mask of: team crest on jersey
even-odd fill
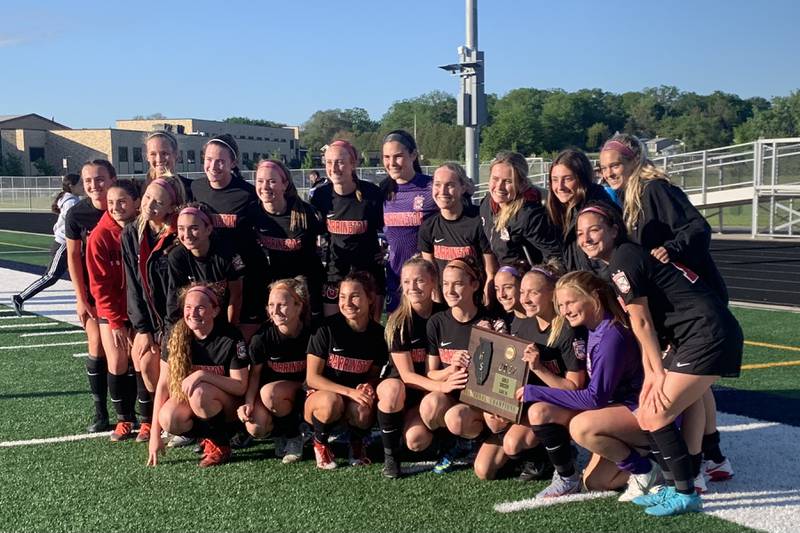
[[[239,271],[243,270],[245,266],[243,261],[239,254],[235,254],[232,259],[232,265],[235,271]]]
[[[425,199],[423,195],[418,195],[414,197],[413,204],[413,210],[417,211],[421,211],[423,209],[424,203],[424,199]]]
[[[247,350],[246,345],[244,341],[239,341],[236,346],[237,356],[238,359],[243,360],[247,359],[248,355],[247,354]]]
[[[619,291],[624,294],[628,294],[631,290],[631,286],[629,281],[626,275],[623,271],[619,270],[612,275],[612,280],[616,286]]]
[[[510,239],[510,235],[508,229],[504,227],[500,231],[499,235],[501,240],[505,241],[509,241]]]
[[[572,344],[573,346],[574,353],[577,359],[582,361],[586,359],[586,341],[582,339],[574,339]]]

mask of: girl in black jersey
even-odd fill
[[[200,179],[192,181],[192,192],[195,200],[207,204],[217,213],[213,218],[220,239],[233,243],[235,251],[239,254],[245,265],[243,284],[243,298],[238,326],[247,341],[266,319],[265,313],[269,279],[265,274],[268,269],[262,253],[256,241],[249,216],[258,200],[253,185],[244,180],[238,168],[239,149],[232,135],[226,134],[213,137],[204,147],[204,169],[207,179]]]
[[[398,455],[403,437],[409,450],[417,452],[427,449],[434,435],[420,417],[419,404],[423,394],[430,391],[451,392],[466,383],[466,373],[461,373],[457,379],[446,381],[434,381],[426,376],[427,343],[426,326],[428,319],[433,313],[446,309],[446,305],[435,303],[432,298],[437,282],[437,273],[433,264],[419,256],[415,256],[404,263],[400,273],[401,299],[398,307],[388,318],[385,332],[391,358],[381,374],[383,379],[377,387],[378,409],[377,415],[384,449],[384,462],[383,475],[390,478],[400,477],[400,460]]]
[[[302,412],[304,394],[302,387],[306,375],[308,341],[311,333],[311,319],[308,290],[303,277],[278,280],[271,284],[268,305],[269,323],[265,324],[251,339],[249,349],[252,364],[250,369],[248,389],[243,403],[236,412],[251,436],[261,439],[271,433],[274,438],[276,456],[281,457],[284,465],[301,460],[304,441],[299,429],[300,416]]]
[[[177,207],[184,202],[183,189],[179,181],[174,176],[164,176],[151,181],[142,195],[140,214],[135,221],[124,228],[122,234],[123,263],[125,270],[128,316],[135,332],[131,354],[136,369],[138,402],[142,422],[138,438],[144,439],[150,430],[152,411],[152,397],[159,375],[159,357],[162,342],[166,342],[167,322],[167,298],[169,289],[168,254],[175,245]]]
[[[449,308],[432,316],[427,325],[428,349],[428,378],[443,383],[442,391],[430,392],[424,396],[420,404],[420,416],[427,427],[432,431],[444,427],[452,434],[461,439],[455,448],[443,456],[433,469],[437,473],[446,473],[452,469],[454,457],[464,451],[464,440],[472,440],[479,436],[487,424],[494,433],[506,425],[505,421],[487,415],[480,409],[458,402],[456,393],[465,387],[464,378],[468,372],[470,356],[467,351],[472,326],[477,325],[491,328],[495,325],[504,330],[502,320],[491,323],[485,310],[479,306],[482,278],[476,260],[470,256],[448,262],[443,272],[443,296]],[[444,385],[444,383],[458,382],[456,386]],[[448,388],[451,392],[442,392]]]
[[[559,153],[551,164],[549,172],[549,191],[546,202],[547,213],[554,230],[561,238],[563,242],[562,248],[563,260],[566,271],[581,270],[591,270],[588,260],[577,243],[575,232],[577,215],[586,204],[603,202],[610,208],[616,208],[616,204],[608,195],[602,186],[594,183],[594,169],[589,159],[582,151],[575,149],[566,149]]]
[[[523,261],[531,265],[550,258],[561,258],[561,245],[559,237],[553,230],[542,206],[539,191],[527,180],[528,166],[524,156],[515,152],[501,152],[493,160],[490,169],[489,194],[481,201],[480,210],[484,231],[500,264],[505,265]]]
[[[677,263],[662,263],[658,257],[625,240],[624,226],[617,216],[601,207],[589,206],[581,212],[578,222],[578,239],[587,256],[600,262],[605,268],[605,274],[626,306],[633,332],[642,348],[645,379],[637,413],[639,424],[649,435],[667,479],[674,478],[674,483],[660,492],[658,497],[634,499],[635,503],[653,506],[647,509],[648,514],[663,516],[701,510],[702,504],[695,492],[694,479],[701,471],[701,436],[697,434],[686,441],[675,425],[675,418],[701,399],[703,395],[720,376],[738,377],[741,363],[743,336],[736,320],[715,292],[685,266]],[[671,346],[672,355],[662,363],[662,340]]]
[[[668,175],[648,159],[645,145],[636,137],[626,134],[618,134],[605,143],[600,155],[600,169],[606,181],[623,198],[624,220],[631,241],[640,245],[662,263],[672,262],[685,265],[694,272],[727,304],[728,300],[727,287],[709,251],[711,232],[709,224],[678,187],[670,184]],[[706,423],[703,440],[703,453],[707,461],[703,468],[713,480],[719,481],[731,478],[733,473],[730,463],[722,454],[719,447],[719,433],[716,428],[716,404],[710,388],[703,396]]]
[[[192,180],[177,174],[176,169],[176,165],[180,156],[179,148],[177,139],[172,133],[165,130],[157,130],[146,135],[145,140],[145,152],[149,168],[147,174],[147,183],[157,178],[167,175],[176,175],[179,179],[184,191],[187,200],[191,200],[191,186]]]
[[[107,364],[101,341],[94,301],[89,291],[88,277],[85,265],[85,254],[86,240],[107,209],[107,190],[116,180],[116,171],[108,160],[98,159],[86,162],[81,169],[81,178],[86,197],[69,210],[65,222],[65,233],[68,269],[76,297],[76,310],[78,318],[87,335],[89,357],[87,358],[86,371],[94,401],[95,411],[94,420],[86,430],[90,432],[106,431],[109,427],[107,404]]]
[[[418,247],[424,258],[435,265],[439,273],[439,283],[441,283],[441,273],[449,261],[471,255],[483,263],[483,269],[486,273],[486,282],[483,289],[483,303],[488,305],[491,298],[491,282],[497,270],[497,262],[481,225],[481,220],[478,207],[464,200],[470,188],[469,180],[463,167],[455,163],[446,163],[436,169],[433,175],[432,194],[439,211],[424,221],[418,233]]]
[[[204,455],[200,462],[201,467],[215,466],[228,461],[231,451],[227,438],[226,421],[234,419],[236,408],[247,388],[249,360],[245,344],[239,331],[230,325],[214,320],[221,311],[218,295],[209,284],[194,284],[181,291],[180,300],[184,317],[175,324],[160,363],[161,369],[155,396],[153,425],[149,443],[148,465],[155,466],[164,447],[161,437],[162,428],[173,434],[205,437],[203,447]]]
[[[167,314],[170,325],[180,319],[182,312],[178,304],[178,289],[198,281],[220,284],[224,295],[222,299],[223,311],[219,318],[238,325],[242,296],[242,277],[244,269],[244,263],[229,243],[223,241],[214,235],[213,214],[205,204],[193,202],[184,206],[180,211],[177,218],[177,238],[181,245],[173,248],[168,255],[169,275],[169,286],[167,302]]]
[[[324,271],[317,249],[317,238],[323,231],[318,212],[298,196],[297,189],[286,166],[281,161],[261,160],[257,166],[255,178],[255,189],[260,201],[252,217],[256,237],[269,266],[269,274],[272,280],[290,278],[301,274],[306,278],[310,292],[312,315],[321,316],[322,310],[322,293],[324,277]]]
[[[494,284],[496,300],[502,308],[503,312],[503,318],[506,325],[506,329],[509,330],[515,318],[525,318],[525,313],[520,301],[520,284],[523,274],[527,269],[526,263],[521,263],[518,267],[507,265],[500,268],[495,276]]]
[[[377,233],[383,228],[383,198],[378,186],[359,179],[355,171],[358,161],[357,151],[348,141],[336,140],[329,145],[325,153],[325,165],[330,182],[316,189],[311,202],[325,221],[329,240],[327,263],[327,279],[323,294],[324,312],[326,317],[337,312],[338,284],[351,271],[365,271],[370,273],[377,282],[379,302],[383,302],[386,287],[383,253],[379,245]],[[379,320],[383,305],[375,305],[373,319]]]
[[[388,356],[383,327],[371,318],[379,305],[372,276],[364,272],[355,272],[342,279],[339,289],[339,308],[341,313],[328,317],[311,338],[308,345],[307,370],[306,382],[309,390],[305,406],[305,420],[314,426],[314,449],[318,469],[333,469],[337,466],[327,443],[331,425],[341,420],[348,424],[350,436],[350,464],[354,466],[370,464],[363,447],[363,438],[373,422],[375,414],[375,386],[379,368],[387,362]]]

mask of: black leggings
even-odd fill
[[[67,270],[67,262],[66,243],[60,243],[53,241],[51,248],[51,261],[45,273],[19,294],[20,298],[23,302],[31,298],[40,292],[56,283]]]

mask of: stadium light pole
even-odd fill
[[[470,179],[477,184],[479,180],[479,146],[480,126],[486,123],[487,114],[484,87],[484,53],[478,50],[477,5],[477,0],[466,0],[466,41],[464,46],[458,47],[459,63],[446,65],[438,67],[460,77],[460,91],[457,103],[458,116],[457,124],[465,127],[465,168]]]

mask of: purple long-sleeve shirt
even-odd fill
[[[411,181],[397,186],[397,190],[393,199],[384,202],[384,232],[390,247],[389,254],[389,267],[398,279],[402,264],[417,252],[417,236],[419,228],[425,218],[435,213],[437,208],[432,198],[432,177],[422,174],[417,174]]]
[[[639,347],[632,332],[607,315],[594,330],[589,330],[587,346],[587,371],[589,375],[589,384],[584,390],[566,390],[534,385],[525,385],[523,398],[525,402],[541,401],[578,411],[592,410],[619,403],[635,408],[643,379],[643,372]]]

